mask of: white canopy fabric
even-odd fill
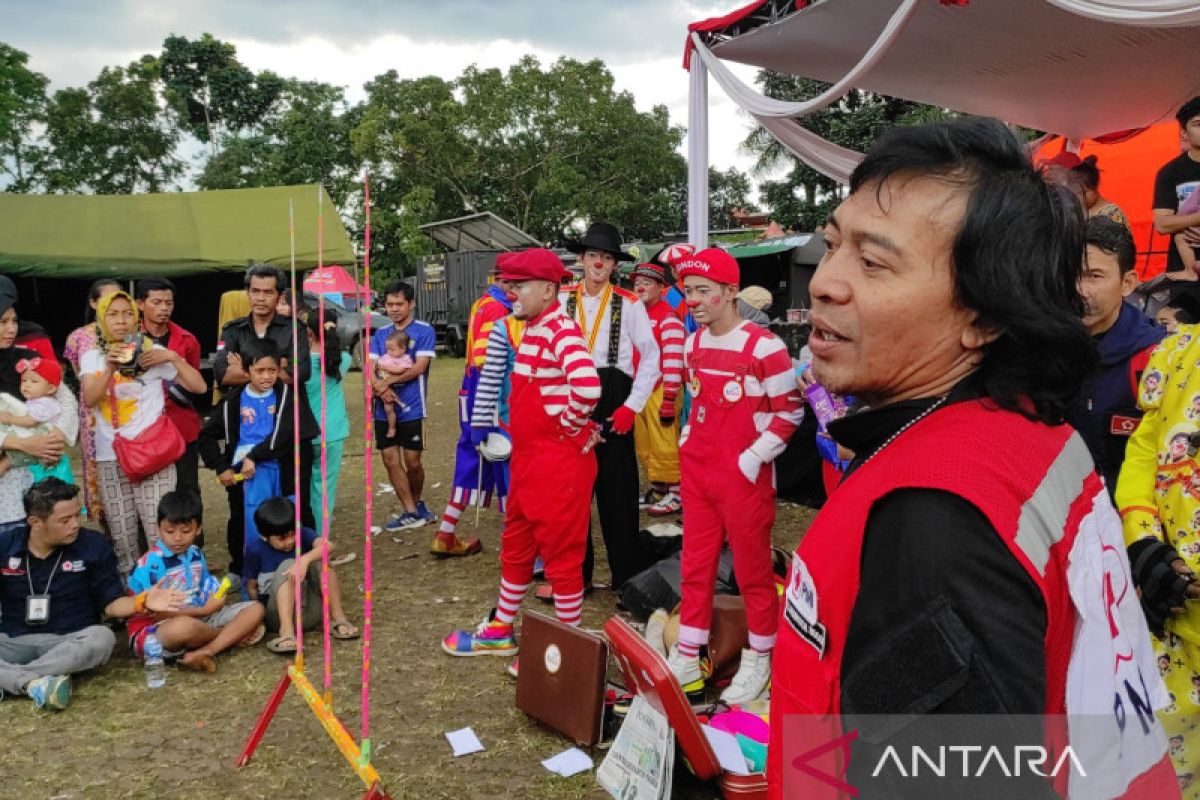
[[[961,6],[925,0],[817,0],[799,11],[731,38],[714,37],[710,50],[697,33],[692,40],[699,58],[691,58],[692,90],[710,69],[731,98],[802,159],[826,175],[845,181],[859,156],[813,135],[793,119],[836,101],[832,90],[806,103],[790,104],[766,98],[718,64],[723,59],[839,84],[867,90],[1000,119],[1077,140],[1148,125],[1170,118],[1179,105],[1200,91],[1200,3],[1177,0],[972,0]],[[693,242],[707,242],[706,192],[702,201],[689,199],[689,235]],[[689,135],[706,119],[693,94]],[[691,146],[689,169],[707,172],[707,145],[702,160]],[[689,192],[698,189],[690,177]],[[703,220],[695,218],[705,204]]]

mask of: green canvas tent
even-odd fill
[[[0,273],[35,278],[133,278],[150,275],[173,277],[244,269],[249,261],[271,263],[286,268],[290,261],[289,200],[295,205],[296,267],[306,269],[317,265],[317,218],[318,192],[322,195],[324,228],[322,263],[352,263],[356,255],[337,211],[324,189],[314,184],[280,187],[140,195],[27,195],[0,193]]]

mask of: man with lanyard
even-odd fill
[[[634,268],[632,275],[634,290],[645,307],[660,351],[661,378],[635,423],[635,445],[638,458],[646,472],[650,485],[639,504],[652,516],[664,516],[681,512],[679,452],[680,389],[683,375],[683,346],[686,335],[684,325],[663,296],[673,281],[670,267],[657,263],[643,263]]]
[[[116,642],[112,630],[101,622],[103,616],[124,618],[143,611],[161,612],[176,610],[187,602],[188,594],[156,587],[136,596],[128,596],[117,571],[115,553],[105,535],[80,528],[80,488],[51,477],[34,484],[24,495],[28,524],[0,533],[0,700],[7,694],[29,696],[38,708],[64,710],[71,696],[70,675],[106,664]]]
[[[460,434],[457,446],[451,494],[438,531],[431,545],[431,552],[437,557],[457,557],[473,555],[482,551],[482,545],[477,537],[465,542],[456,536],[455,529],[466,506],[489,502],[493,491],[497,494],[498,507],[503,514],[507,485],[497,482],[496,465],[484,458],[478,448],[493,430],[472,427],[472,412],[480,382],[480,376],[489,348],[490,337],[495,326],[511,313],[511,302],[507,296],[511,289],[511,281],[497,279],[474,304],[469,312],[467,340],[467,361],[458,399]],[[497,257],[497,269],[506,255]]]
[[[216,385],[223,387],[236,387],[249,383],[250,375],[242,357],[243,346],[252,338],[273,340],[282,357],[280,379],[286,383],[302,386],[308,380],[311,370],[307,334],[301,329],[297,338],[298,360],[293,369],[299,384],[292,382],[293,318],[276,314],[277,305],[285,286],[285,277],[282,271],[268,264],[257,264],[248,268],[245,274],[246,293],[250,303],[250,315],[230,321],[221,332],[213,367]],[[226,490],[229,501],[230,517],[227,527],[227,540],[231,558],[230,571],[240,574],[245,543],[244,496],[242,484],[236,483]],[[300,486],[302,523],[310,528],[315,525],[309,498],[313,465],[311,439],[300,443]],[[297,394],[302,430],[320,429],[308,404],[306,392],[300,390]]]
[[[175,304],[175,288],[172,282],[164,278],[153,277],[137,281],[135,298],[140,311],[144,331],[154,342],[169,351],[177,352],[184,361],[195,369],[200,370],[200,346],[195,336],[172,321]],[[200,416],[194,406],[196,396],[171,383],[167,389],[166,413],[181,433],[187,445],[184,454],[176,464],[176,489],[189,490],[199,496],[198,470],[199,460],[196,442],[201,425]],[[150,351],[147,366],[167,361],[166,353]]]
[[[376,444],[401,507],[401,513],[394,515],[383,526],[388,532],[420,527],[437,520],[422,500],[425,476],[421,455],[425,447],[423,423],[426,416],[426,394],[428,369],[435,354],[436,334],[431,324],[414,318],[415,290],[409,283],[394,281],[384,287],[385,311],[392,323],[374,332],[370,345],[370,356],[373,360],[386,354],[388,337],[399,329],[408,335],[408,351],[414,365],[398,379],[377,374],[372,364],[369,372],[375,397],[374,410]],[[389,437],[385,403],[396,405],[396,435]]]
[[[1044,183],[1020,141],[996,119],[966,119],[932,125],[893,128],[873,146],[851,176],[850,192],[825,225],[826,252],[811,283],[813,373],[826,390],[858,399],[859,410],[829,424],[830,435],[857,455],[796,549],[785,592],[772,672],[768,782],[770,797],[829,797],[837,791],[813,774],[841,775],[865,797],[968,796],[969,787],[1008,788],[1002,796],[1058,797],[1044,773],[1007,776],[996,770],[970,785],[955,777],[920,791],[893,769],[876,769],[888,747],[907,756],[921,737],[946,736],[945,715],[971,714],[984,744],[990,714],[1008,751],[1014,734],[1022,746],[1047,746],[1053,764],[1068,743],[1082,768],[1057,775],[1072,797],[1179,797],[1163,732],[1151,710],[1168,703],[1133,586],[1120,523],[1081,437],[1062,421],[1096,360],[1077,291],[1084,248],[1082,211],[1067,191]],[[822,744],[842,736],[840,713],[852,714],[857,740],[845,739],[850,763],[833,771],[840,748],[827,748],[804,770],[795,764],[818,735]]]
[[[618,261],[630,259],[622,251],[619,233],[610,223],[592,223],[582,240],[567,247],[579,255],[583,268],[582,282],[561,292],[560,299],[567,314],[577,320],[600,377],[602,394],[592,418],[604,426],[604,441],[596,447],[598,470],[595,488],[596,503],[615,590],[643,568],[637,553],[637,534],[639,522],[638,469],[632,432],[636,415],[642,411],[660,378],[659,351],[646,310],[635,294],[611,283]],[[590,536],[584,566],[584,586],[592,585],[594,552]],[[544,598],[544,588],[538,596]]]

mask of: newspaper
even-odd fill
[[[674,733],[666,717],[640,696],[634,698],[628,713],[596,775],[598,783],[612,796],[621,800],[665,800],[671,797],[675,748]]]

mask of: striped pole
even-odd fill
[[[364,620],[362,653],[361,746],[364,759],[369,763],[371,754],[369,717],[370,709],[370,663],[372,628],[373,582],[372,553],[373,491],[373,440],[372,436],[373,402],[370,380],[371,370],[369,357],[371,334],[370,279],[371,231],[371,211],[368,173],[363,177],[365,223],[364,242],[364,282],[368,295],[367,309],[364,315],[364,356],[362,370],[364,389],[364,457],[365,461],[364,478],[365,509],[364,524]]]

